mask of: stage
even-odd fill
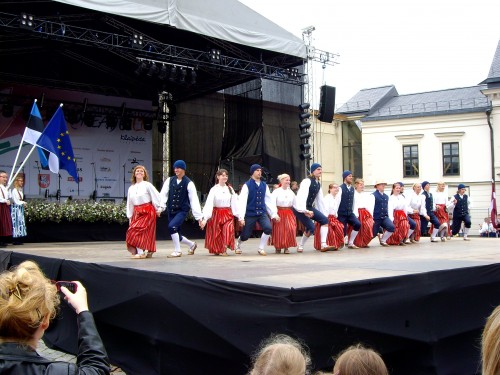
[[[82,281],[87,288],[91,307],[113,363],[118,365],[129,374],[245,374],[251,354],[260,340],[275,331],[302,338],[310,347],[315,369],[330,370],[333,363],[331,356],[350,344],[362,342],[380,351],[393,374],[479,374],[479,339],[485,319],[500,301],[500,243],[499,239],[473,237],[469,243],[458,237],[446,242],[433,243],[423,237],[420,244],[383,248],[374,240],[369,248],[322,253],[315,251],[311,239],[306,245],[304,253],[275,254],[270,246],[266,257],[257,254],[258,239],[251,239],[242,245],[243,255],[210,256],[200,240],[195,254],[189,257],[185,246],[181,258],[166,258],[173,249],[170,241],[157,241],[158,250],[152,259],[131,260],[123,242],[41,243],[10,246],[0,253],[4,264],[16,264],[25,259],[33,259],[40,263],[49,277]],[[65,319],[58,319],[47,334],[47,341],[56,347],[71,352],[76,352],[74,321],[68,307],[64,305],[62,312]]]

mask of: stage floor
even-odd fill
[[[182,244],[183,256],[179,258],[166,258],[174,250],[171,241],[157,241],[157,254],[152,259],[131,260],[123,242],[45,243],[30,243],[19,246],[10,246],[1,250],[56,258],[157,272],[162,272],[270,286],[289,288],[298,288],[420,273],[500,263],[500,239],[473,237],[468,241],[456,237],[446,242],[431,243],[429,238],[422,238],[419,244],[383,248],[375,238],[367,249],[343,249],[339,251],[323,253],[314,250],[312,238],[307,242],[304,253],[300,254],[293,248],[291,255],[275,254],[273,247],[267,246],[268,256],[257,255],[258,239],[250,239],[242,245],[243,255],[236,255],[232,251],[228,257],[213,256],[203,247],[204,241],[200,239],[195,255],[187,256],[187,247]]]

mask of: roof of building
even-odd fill
[[[486,80],[481,83],[487,83],[489,88],[491,85],[500,84],[500,41],[499,41],[490,69],[488,76]]]
[[[398,93],[394,85],[390,85],[379,87],[360,90],[359,92],[346,103],[341,106],[336,112],[344,114],[357,113],[367,113],[371,111],[381,103],[382,103],[393,97],[398,96]]]

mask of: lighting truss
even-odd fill
[[[143,35],[143,48],[140,50],[132,46],[131,39],[137,32],[127,35],[123,35],[69,25],[62,22],[57,22],[40,19],[35,16],[33,21],[34,25],[31,34],[43,37],[52,37],[56,40],[68,40],[85,45],[92,45],[107,49],[112,49],[115,53],[121,49],[130,60],[132,49],[144,58],[154,59],[163,63],[173,63],[177,65],[195,66],[242,74],[256,78],[261,78],[301,86],[305,84],[305,74],[294,71],[291,75],[288,67],[271,65],[220,54],[220,62],[215,63],[210,60],[210,51],[201,51],[163,43]],[[0,27],[6,27],[19,29],[19,15],[0,13]]]

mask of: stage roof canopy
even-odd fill
[[[22,0],[0,3],[0,56],[2,63],[0,70],[0,81],[23,83],[110,95],[152,100],[162,91],[170,92],[177,102],[223,89],[257,78],[263,78],[301,85],[305,80],[300,70],[306,55],[306,48],[303,41],[236,0]],[[21,26],[22,14],[33,16],[32,28]],[[144,39],[140,49],[131,42],[137,35]]]

